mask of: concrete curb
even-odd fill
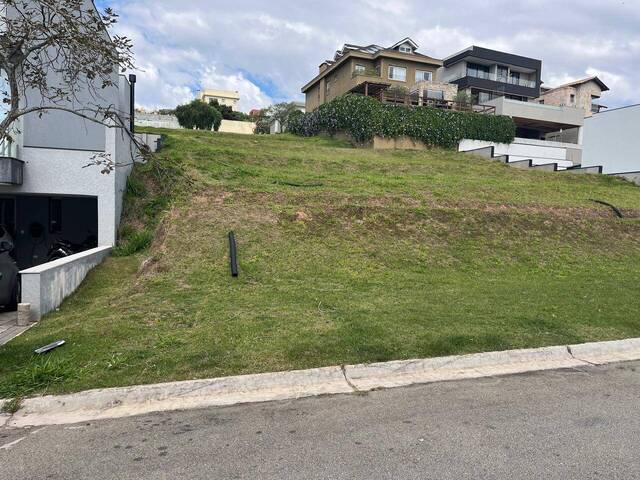
[[[412,360],[261,374],[87,391],[71,395],[39,397],[25,400],[20,410],[12,416],[0,416],[0,426],[19,427],[77,423],[96,420],[125,417],[163,411],[170,411],[290,399],[322,395],[364,392],[382,388],[389,388],[435,382],[505,375],[554,369],[563,369],[625,361],[640,360],[640,338],[620,341],[463,355],[419,360]]]
[[[541,370],[571,368],[586,365],[583,361],[574,358],[564,346],[522,350],[517,350],[435,358],[422,360],[398,361],[364,365],[357,365],[346,368],[347,377],[356,389],[366,391],[381,388],[390,388],[425,383],[521,373]]]

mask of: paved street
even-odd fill
[[[151,415],[79,425],[19,430],[0,429],[0,479],[166,479],[187,478],[210,479],[321,479],[366,479],[555,478],[559,479],[640,478],[640,361],[626,364],[437,384],[375,392],[364,395],[349,395]]]

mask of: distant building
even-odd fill
[[[272,119],[269,124],[270,134],[277,134],[285,132],[287,130],[286,125],[282,125],[279,119]],[[299,112],[306,113],[306,107],[305,102],[293,102]]]
[[[210,89],[206,89],[198,92],[198,99],[206,103],[209,103],[215,100],[217,100],[220,105],[225,105],[231,107],[234,111],[237,110],[237,105],[239,101],[240,96],[238,91],[231,91]]]
[[[608,108],[598,103],[602,93],[610,89],[596,76],[593,76],[575,81],[553,88],[542,88],[541,96],[536,100],[546,105],[575,107],[584,110],[586,117],[590,117],[595,113],[599,113],[601,109]]]

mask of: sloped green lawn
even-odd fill
[[[131,256],[110,258],[90,275],[81,289],[39,325],[0,350],[0,397],[76,391],[91,388],[474,352],[640,336],[640,188],[610,177],[522,171],[489,161],[442,150],[423,152],[377,152],[352,148],[327,138],[303,139],[286,136],[257,137],[167,130],[167,148],[149,165],[138,168],[129,186],[122,254],[145,245],[145,232],[155,232],[151,248]],[[234,280],[229,273],[227,233],[235,230],[239,243],[240,277]],[[68,343],[44,359],[33,356],[33,348],[64,338]],[[620,207],[628,218],[618,220],[609,209],[588,199],[606,200]]]

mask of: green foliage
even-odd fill
[[[207,130],[218,130],[222,121],[223,117],[219,110],[214,107],[199,100],[195,100],[188,104],[179,106],[174,111],[180,125],[184,128],[188,129]]]
[[[129,226],[127,228],[123,228],[120,233],[120,239],[118,244],[113,251],[114,256],[120,257],[129,256],[144,250],[148,248],[153,241],[154,235],[151,231],[145,229],[140,231],[136,231]]]
[[[455,103],[461,106],[470,106],[474,104],[477,98],[477,96],[465,91],[460,91],[456,93],[453,99]]]
[[[289,131],[299,136],[312,136],[324,131],[329,133],[344,132],[349,134],[358,142],[370,141],[375,136],[395,138],[402,136],[407,136],[433,146],[454,148],[463,138],[492,141],[502,143],[511,143],[515,136],[515,124],[510,117],[452,111],[428,107],[409,107],[383,104],[373,98],[358,95],[346,94],[322,105],[313,112],[293,117],[289,122]]]
[[[287,131],[291,115],[296,113],[300,113],[299,106],[292,102],[283,102],[272,105],[267,109],[262,109],[257,124],[256,133],[263,134],[270,134],[270,126],[273,121],[278,120],[283,127],[283,131]]]
[[[79,375],[79,368],[75,366],[71,359],[61,359],[51,355],[35,357],[20,369],[5,377],[0,383],[0,398],[18,398],[27,396],[35,392],[45,392],[50,386],[67,381]]]
[[[0,409],[0,413],[13,414],[17,412],[21,407],[22,403],[22,399],[18,397],[12,399],[5,401],[5,402]]]
[[[221,113],[224,120],[239,121],[253,121],[246,113],[235,111],[229,106],[225,105],[221,105],[217,99],[210,101],[210,105],[217,109]]]

